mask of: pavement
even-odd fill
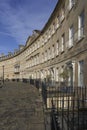
[[[6,82],[3,87],[0,88],[0,130],[44,130],[44,120],[43,105],[41,97],[38,90],[34,86],[27,84],[29,83],[13,82]]]

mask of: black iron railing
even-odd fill
[[[86,93],[87,95],[87,90],[86,86],[84,87],[74,87],[73,89],[73,86],[69,87],[71,86],[66,87],[52,86],[47,86],[47,85],[43,83],[42,86],[42,93],[44,104],[45,102],[46,109],[50,109],[51,111],[51,126],[52,130],[87,130],[87,97]]]

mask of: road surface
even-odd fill
[[[42,101],[38,91],[35,87],[28,84],[29,83],[12,82],[6,82],[2,88],[0,88],[0,130],[44,130],[44,123],[43,106]]]

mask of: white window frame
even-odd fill
[[[84,11],[82,11],[80,15],[78,17],[78,40],[79,40],[84,37]]]
[[[65,11],[64,6],[61,10],[61,22],[64,20],[65,16]]]
[[[56,45],[56,55],[59,55],[59,40],[57,40]]]
[[[52,34],[56,33],[55,32],[55,23],[53,23],[52,26]]]
[[[60,18],[58,14],[57,19],[57,26],[56,24],[57,28],[60,26]]]
[[[62,42],[61,47],[61,52],[65,51],[64,50],[65,38],[65,33],[64,33],[61,38],[61,44]]]
[[[74,29],[73,24],[69,29],[69,47],[70,49],[73,45],[74,41]]]
[[[69,12],[71,10],[75,3],[74,0],[69,0]]]
[[[51,35],[51,28],[49,28],[48,31],[48,39],[50,39]]]

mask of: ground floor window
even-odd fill
[[[82,59],[80,62],[79,60],[78,67],[78,85],[80,86],[84,86],[84,61]]]

